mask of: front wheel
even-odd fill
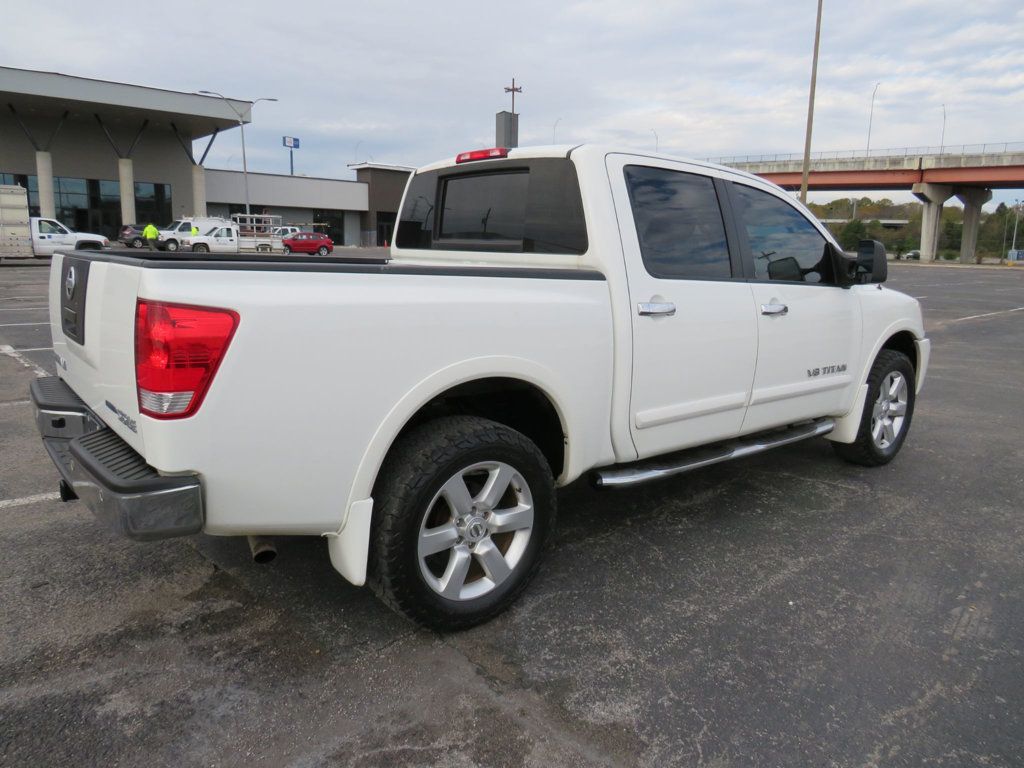
[[[145,246],[142,238],[135,238],[131,240],[130,244],[132,248],[140,249]]]
[[[168,240],[165,247],[167,251],[172,252],[176,252],[179,247],[177,241],[173,240]]]
[[[389,606],[421,624],[441,631],[463,629],[485,621],[506,609],[517,598],[537,570],[543,548],[555,526],[556,508],[554,484],[549,464],[534,443],[520,433],[498,423],[478,417],[456,416],[434,420],[418,427],[396,445],[384,465],[374,495],[378,502],[372,528],[369,584]]]
[[[192,247],[193,252],[200,253],[209,253],[209,246],[205,244],[197,244]]]
[[[894,350],[884,349],[878,355],[867,379],[868,391],[858,433],[854,442],[849,444],[833,443],[833,447],[840,456],[850,462],[866,466],[879,466],[890,462],[900,450],[910,429],[915,403],[915,372],[911,362],[907,356]]]

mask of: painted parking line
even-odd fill
[[[950,322],[957,322],[994,316],[1024,311],[1024,306],[1011,309],[968,316],[954,319]]]
[[[27,399],[21,399],[12,401],[0,402],[0,408],[25,405],[31,403],[31,400]]]
[[[37,322],[15,323],[0,324],[0,328],[13,327],[36,326],[45,325],[49,325],[49,320],[45,321]]]
[[[43,368],[30,359],[26,357],[9,345],[0,345],[0,354],[7,356],[17,361],[24,367],[29,369],[38,377],[45,377],[51,375]]]
[[[61,496],[56,492],[49,492],[13,499],[0,500],[0,509],[7,509],[47,501],[57,500]]]
[[[54,349],[51,345],[46,347],[26,348],[15,348],[14,351],[17,352],[31,352],[50,351]]]
[[[9,312],[41,310],[46,310],[49,308],[46,306],[40,306],[36,307],[0,307],[0,312]]]

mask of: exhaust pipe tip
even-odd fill
[[[247,540],[250,548],[253,561],[258,564],[267,564],[273,561],[277,555],[276,545],[272,539],[260,536],[248,536]]]

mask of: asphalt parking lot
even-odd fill
[[[33,374],[52,369],[45,305],[45,267],[0,267],[0,744],[2,766],[129,765],[757,766],[1018,766],[1024,763],[1024,402],[1024,269],[962,269],[893,264],[889,285],[921,298],[933,346],[932,365],[907,444],[892,465],[871,471],[840,462],[823,439],[628,492],[598,492],[580,484],[562,492],[558,541],[530,590],[512,610],[486,626],[448,637],[417,629],[332,571],[322,540],[279,539],[279,558],[268,567],[251,564],[244,540],[197,537],[146,545],[113,538],[81,504],[56,501],[57,476],[37,437],[26,390]]]

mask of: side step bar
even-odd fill
[[[827,434],[835,428],[835,422],[831,419],[821,419],[815,421],[745,437],[708,447],[699,447],[626,465],[619,465],[597,470],[591,476],[593,484],[599,488],[622,488],[669,477],[719,463],[750,456],[778,447]]]

